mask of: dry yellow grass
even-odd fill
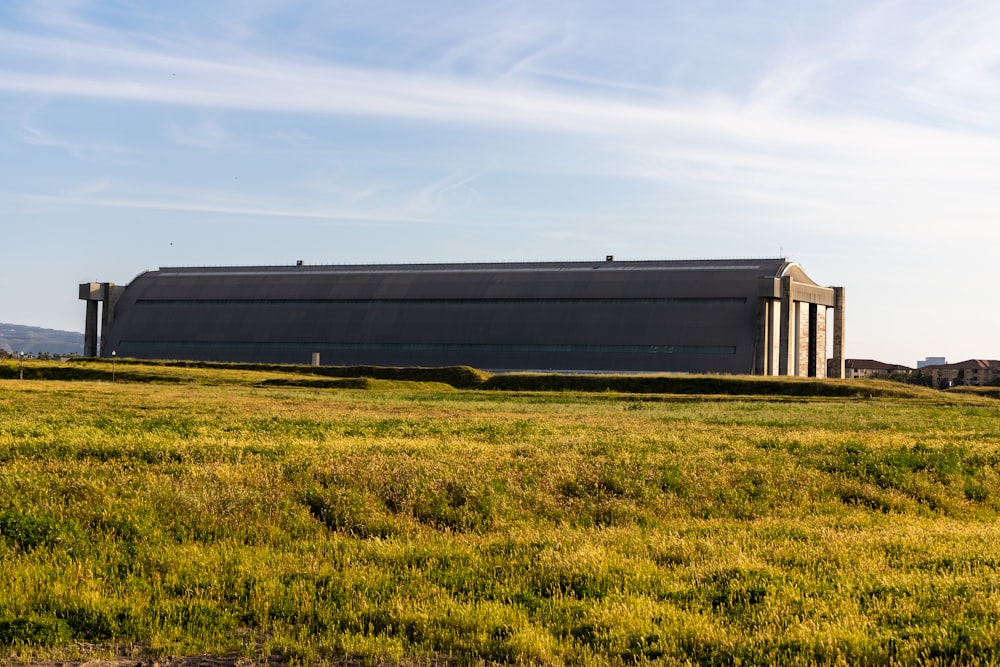
[[[704,399],[572,393],[464,391],[438,385],[370,384],[366,390],[258,386],[268,375],[223,376],[224,371],[199,369],[194,383],[0,381],[0,582],[0,650],[9,655],[61,658],[139,650],[142,655],[275,656],[306,663],[351,659],[566,664],[885,664],[995,664],[1000,658],[1000,414],[996,403],[973,398],[967,403],[912,398]]]

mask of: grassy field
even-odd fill
[[[682,664],[1000,664],[1000,404],[994,399],[873,383],[836,383],[852,390],[809,397],[793,382],[787,392],[655,393],[458,389],[447,381],[324,377],[319,387],[294,370],[119,364],[112,384],[105,364],[30,364],[24,380],[0,379],[0,661],[109,655],[241,655],[307,663],[352,659],[401,663]],[[54,381],[68,366],[93,375]]]

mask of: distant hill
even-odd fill
[[[0,350],[9,354],[23,352],[34,355],[41,353],[58,354],[83,354],[84,333],[55,330],[28,326],[0,323]]]

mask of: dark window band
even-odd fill
[[[157,307],[200,306],[214,307],[223,306],[236,306],[243,307],[267,305],[386,305],[429,304],[455,305],[528,304],[546,305],[559,304],[746,304],[747,297],[612,297],[608,298],[408,298],[364,299],[152,299],[137,299],[136,305]]]
[[[286,349],[307,350],[321,352],[327,350],[354,351],[479,351],[502,352],[583,353],[677,354],[704,354],[729,355],[736,354],[736,346],[718,345],[601,345],[573,344],[527,344],[397,343],[318,343],[227,341],[153,341],[121,340],[118,350],[127,355],[130,349],[141,350],[171,348],[191,348]]]

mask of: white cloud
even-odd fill
[[[28,113],[23,115],[13,132],[18,141],[30,146],[64,151],[85,161],[109,164],[132,164],[134,151],[125,146],[94,140],[60,136],[56,130],[43,129],[40,123],[33,118],[34,113]]]
[[[247,217],[313,226],[376,228],[380,232],[354,234],[351,243],[379,249],[387,228],[435,238],[426,248],[412,247],[413,259],[461,247],[460,235],[479,252],[582,252],[614,242],[649,255],[766,247],[797,249],[826,263],[803,260],[810,269],[849,284],[900,281],[901,270],[881,258],[907,255],[906,281],[918,282],[939,251],[953,244],[990,247],[1000,241],[1000,196],[993,182],[1000,166],[1000,6],[994,0],[780,3],[732,4],[733,15],[715,15],[698,3],[505,2],[480,5],[357,3],[347,13],[339,3],[222,1],[205,27],[181,13],[115,5],[122,22],[83,21],[89,3],[26,3],[43,29],[0,31],[0,91],[7,109],[45,105],[45,114],[26,114],[8,123],[25,155],[131,153],[145,169],[78,173],[62,163],[59,179],[26,179],[4,200],[25,211],[25,191],[35,192],[38,206],[111,217],[113,209],[185,214],[157,219],[219,221],[229,225]],[[851,287],[853,316],[869,323],[870,354],[879,356],[899,339],[898,331],[882,328],[883,296]],[[95,136],[99,123],[58,123],[60,113],[81,108],[111,110],[139,125]],[[197,189],[238,160],[253,160],[263,190],[242,190],[228,179],[214,191]],[[903,296],[893,306],[896,320],[919,327],[919,298]],[[997,268],[983,263],[971,273],[978,284],[996,283]],[[176,168],[196,158],[195,176]]]
[[[314,220],[349,224],[358,223],[416,223],[434,225],[444,225],[451,224],[438,218],[413,216],[396,212],[375,212],[368,210],[356,210],[313,207],[283,208],[268,206],[256,206],[243,203],[227,202],[216,193],[192,193],[168,199],[113,197],[109,196],[96,197],[91,195],[108,191],[105,185],[92,187],[84,185],[64,195],[28,195],[21,193],[0,193],[0,198],[17,201],[31,201],[51,207],[56,206],[72,208],[82,207],[204,213],[237,217],[248,216],[281,219]]]
[[[449,205],[468,206],[479,202],[483,198],[473,186],[478,176],[477,174],[450,174],[445,178],[430,184],[419,190],[407,207],[414,210],[436,212]]]
[[[218,150],[233,147],[234,142],[230,133],[218,119],[204,119],[192,126],[181,126],[176,123],[170,123],[167,129],[167,137],[174,144],[202,149]]]
[[[800,101],[823,93],[824,76],[842,64],[839,59],[808,60],[778,69],[760,81],[747,101],[719,94],[691,95],[681,101],[637,101],[626,96],[606,97],[548,90],[532,81],[529,74],[508,76],[501,81],[311,64],[252,56],[227,60],[175,55],[139,49],[0,35],[0,51],[14,49],[43,62],[49,53],[72,52],[75,72],[58,72],[56,68],[0,72],[0,90],[49,96],[73,96],[203,108],[414,119],[426,122],[575,135],[598,143],[613,155],[612,167],[631,175],[702,189],[784,210],[788,217],[838,218],[844,234],[879,233],[867,220],[874,215],[888,223],[905,217],[911,233],[930,235],[947,218],[952,233],[969,231],[1000,208],[991,176],[1000,170],[1000,138],[929,125],[916,121],[807,110]],[[207,148],[224,146],[228,133],[215,121],[205,121],[198,127],[173,128],[171,139]],[[957,58],[967,73],[957,79],[964,88],[977,89],[973,82],[984,77],[997,49],[968,47]],[[934,47],[942,52],[970,29],[968,19],[958,18],[953,36]],[[859,37],[846,59],[862,57],[867,48]],[[50,141],[43,132],[25,129],[25,141]]]

